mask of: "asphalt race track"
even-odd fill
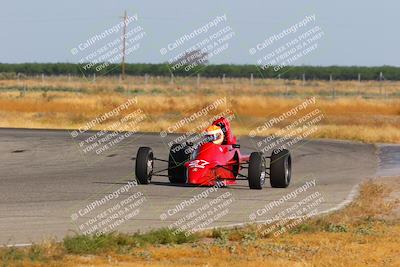
[[[226,225],[238,225],[252,221],[263,222],[283,210],[294,205],[315,192],[324,199],[316,206],[318,213],[330,211],[341,207],[352,199],[357,191],[357,184],[368,178],[373,177],[387,165],[392,169],[399,164],[385,155],[385,151],[398,155],[399,146],[395,154],[392,149],[385,148],[378,151],[378,146],[358,143],[331,141],[302,141],[292,148],[293,178],[291,185],[286,189],[271,188],[268,179],[263,190],[250,190],[246,181],[241,181],[238,185],[213,190],[209,188],[171,185],[166,177],[153,178],[153,184],[134,186],[126,192],[119,191],[118,197],[108,200],[91,210],[86,209],[89,204],[101,199],[133,181],[134,157],[139,146],[151,146],[157,158],[168,158],[168,142],[177,136],[170,136],[163,138],[158,134],[133,134],[99,155],[92,153],[84,153],[78,143],[96,133],[92,132],[73,138],[68,131],[45,130],[0,129],[0,244],[27,244],[50,238],[60,239],[67,234],[86,231],[115,212],[124,208],[116,205],[126,199],[136,204],[126,214],[121,211],[121,217],[130,214],[125,221],[113,225],[113,230],[128,231],[146,230],[163,226],[167,227],[179,221],[178,226],[185,224],[190,212],[202,210],[206,204],[211,205],[214,213],[195,222],[199,225],[203,220],[202,228]],[[278,200],[305,184],[308,188],[271,209],[262,209],[274,200]],[[254,151],[260,138],[251,139],[247,137],[239,138],[242,149],[247,152]],[[102,227],[111,224],[111,220],[102,222]],[[315,187],[310,185],[315,178]],[[158,167],[165,167],[165,162]],[[136,194],[137,198],[129,198]],[[381,160],[390,162],[386,164]]]

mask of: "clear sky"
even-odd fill
[[[120,22],[125,9],[129,15],[138,14],[138,22],[147,35],[140,42],[140,49],[127,56],[127,62],[157,63],[169,60],[160,53],[160,49],[175,41],[179,37],[196,29],[218,16],[226,14],[227,19],[226,23],[234,32],[234,37],[229,40],[229,48],[210,59],[211,63],[255,64],[257,58],[249,54],[249,49],[262,42],[267,38],[284,30],[308,16],[315,14],[313,25],[319,26],[324,34],[318,42],[318,48],[296,61],[294,65],[363,65],[372,66],[389,65],[400,66],[400,36],[399,32],[400,20],[400,1],[345,0],[325,1],[308,1],[304,0],[288,1],[264,1],[260,0],[232,1],[205,0],[199,1],[161,1],[147,0],[137,1],[71,0],[65,1],[43,0],[0,0],[0,62],[5,63],[34,62],[78,62],[80,56],[72,55],[71,50],[95,34],[103,31]],[[193,44],[208,35],[204,34],[187,43]],[[293,34],[281,42],[289,41],[297,35]],[[135,27],[132,23],[128,28]]]

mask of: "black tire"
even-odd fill
[[[273,152],[272,152],[271,156],[270,169],[270,181],[271,187],[278,188],[285,188],[289,186],[291,179],[291,156],[289,151],[285,149],[277,153]]]
[[[262,155],[262,153],[256,152],[252,152],[250,155],[248,171],[248,177],[249,185],[250,189],[262,189],[263,186],[265,182],[265,161]]]
[[[154,164],[153,155],[152,149],[148,147],[140,147],[137,153],[136,160],[135,169],[135,173],[137,181],[140,184],[149,184],[151,180],[152,176],[153,168]]]
[[[190,153],[187,153],[186,149],[189,148],[185,145],[181,144],[173,144],[170,150],[168,164],[168,174],[169,180],[171,183],[175,183],[182,184],[187,182],[187,171],[185,165],[184,167],[184,163],[188,161],[190,157]]]

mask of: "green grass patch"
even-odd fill
[[[348,226],[343,224],[329,224],[325,229],[325,231],[330,232],[338,233],[339,232],[348,232],[349,230]]]
[[[177,244],[190,243],[198,240],[198,236],[193,234],[189,234],[171,229],[163,228],[161,229],[155,230],[145,233],[126,234],[116,233],[111,233],[99,235],[79,235],[66,237],[63,241],[63,246],[68,253],[75,254],[98,254],[107,251],[115,251],[121,253],[127,252],[134,248],[157,244]]]
[[[22,261],[26,261],[42,263],[47,261],[47,257],[45,256],[45,252],[43,248],[39,245],[32,245],[32,246],[25,248],[19,248],[13,247],[5,248],[0,250],[0,263],[2,267],[8,266],[11,264],[21,263],[22,265]]]
[[[35,87],[15,86],[4,86],[0,88],[0,91],[6,92],[11,91],[17,91],[36,92],[62,92],[81,93],[89,93],[89,90],[85,88],[79,88],[59,87],[56,88],[54,87],[43,86],[39,87]]]
[[[21,261],[25,258],[25,253],[21,250],[17,248],[11,247],[9,248],[5,248],[0,251],[0,258],[1,266],[3,267],[8,266],[9,263],[13,263]]]
[[[129,94],[133,94],[138,95],[145,94],[145,90],[143,89],[132,89],[134,90],[129,90]]]
[[[114,92],[119,93],[124,93],[125,92],[125,88],[121,86],[117,86],[114,90]]]

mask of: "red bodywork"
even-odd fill
[[[227,185],[236,184],[236,180],[237,174],[240,170],[240,164],[248,162],[249,158],[249,155],[242,155],[239,148],[233,147],[236,143],[236,138],[231,131],[229,121],[223,117],[213,122],[214,125],[219,125],[223,124],[223,129],[225,136],[223,144],[217,145],[211,142],[203,144],[194,152],[190,161],[185,163],[187,170],[188,183],[190,184],[210,186],[215,185],[218,181],[222,181]]]

